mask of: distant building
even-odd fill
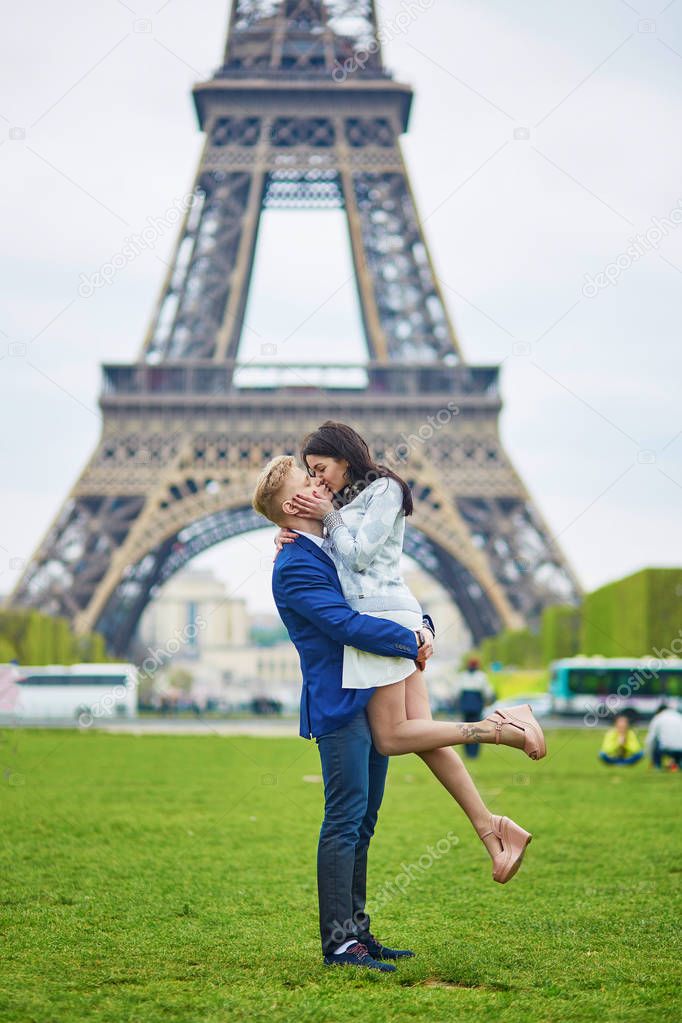
[[[422,606],[423,610],[431,615],[435,624],[437,635],[434,658],[454,661],[458,665],[462,655],[471,648],[471,635],[460,612],[443,586],[432,576],[420,569],[410,569],[404,572],[403,576],[406,583]]]
[[[248,646],[250,625],[245,600],[230,597],[224,584],[209,571],[189,568],[179,572],[170,579],[143,612],[138,630],[138,637],[145,645],[168,644],[175,640],[169,653],[181,653],[184,660],[200,659],[216,648],[222,648],[227,644],[239,647]],[[177,642],[179,649],[174,649]]]
[[[192,675],[191,696],[201,705],[209,698],[231,706],[247,705],[255,698],[275,699],[291,708],[298,705],[301,677],[298,655],[289,640],[275,641],[280,631],[278,620],[272,616],[257,615],[251,620],[244,599],[230,597],[228,589],[210,570],[186,568],[172,577],[142,615],[137,635],[138,649],[144,672],[157,675],[160,690],[169,687],[170,667],[186,669]],[[269,634],[268,646],[252,642],[252,632]]]

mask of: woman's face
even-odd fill
[[[340,492],[348,482],[346,474],[348,463],[345,459],[336,459],[329,456],[311,454],[306,456],[306,461],[309,471],[316,481],[326,486],[334,493]]]

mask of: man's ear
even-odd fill
[[[282,506],[282,510],[287,516],[296,514],[296,510],[292,500],[288,499],[283,502]]]

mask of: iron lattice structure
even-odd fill
[[[206,143],[172,263],[136,363],[103,366],[102,433],[98,446],[9,598],[10,606],[28,606],[68,617],[78,632],[100,629],[112,653],[127,655],[142,611],[164,581],[205,548],[264,524],[249,507],[255,479],[265,461],[281,451],[296,453],[300,439],[327,417],[351,423],[364,435],[378,458],[390,462],[413,486],[416,510],[407,530],[407,550],[449,590],[476,641],[501,629],[536,623],[545,605],[579,599],[578,583],[500,443],[498,369],[464,362],[438,285],[400,149],[399,137],[407,128],[413,91],[384,70],[372,0],[235,0],[222,67],[192,91]],[[239,386],[238,350],[262,209],[269,207],[337,206],[345,211],[368,355],[360,386],[338,381],[325,386],[322,368],[316,386],[300,386],[311,367],[279,366],[277,380],[261,386]]]

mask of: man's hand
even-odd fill
[[[415,631],[415,637],[419,645],[420,633],[423,638],[424,642],[418,650],[416,661],[419,667],[423,670],[427,661],[433,654],[433,642],[430,631],[426,629]]]

